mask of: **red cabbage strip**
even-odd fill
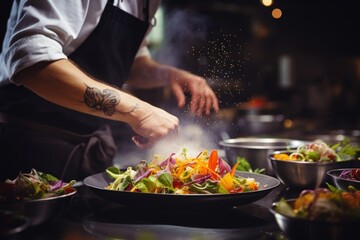
[[[159,177],[161,174],[166,173],[170,173],[171,175],[170,165],[168,164],[165,169],[162,170],[157,172],[156,175],[156,177]]]
[[[137,182],[142,179],[149,176],[152,170],[148,168],[148,166],[146,162],[147,161],[142,161],[137,165],[139,166],[138,170],[135,175],[134,178],[133,182]]]
[[[352,178],[351,177],[351,170],[344,170],[344,172],[343,170],[339,176],[339,178],[348,179]]]
[[[223,175],[224,175],[232,170],[231,169],[231,168],[229,164],[221,158],[219,158],[218,165],[219,169],[218,169],[220,174]]]
[[[51,183],[50,184],[50,191],[54,191],[59,189],[66,185],[67,184],[62,181],[62,180],[58,180],[58,181]]]
[[[156,175],[158,178],[161,174],[166,173],[171,173],[170,168],[170,167],[175,165],[176,164],[175,153],[172,153],[169,157],[160,164],[158,165],[161,167],[165,167],[162,171],[158,171]]]
[[[168,158],[158,165],[161,167],[172,165],[175,165],[176,164],[175,153],[172,153],[169,158]]]
[[[195,183],[199,183],[199,184],[203,183],[207,180],[211,178],[211,175],[209,174],[203,175],[198,174],[191,176],[192,181],[188,182],[184,184],[185,186],[190,185]]]
[[[152,171],[152,169],[148,169],[147,171],[143,172],[142,171],[140,175],[139,172],[139,170],[134,177],[134,181],[133,179],[134,183],[135,183],[141,180],[141,179],[149,177]]]

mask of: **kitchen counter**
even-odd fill
[[[78,191],[67,208],[62,211],[60,215],[48,223],[40,226],[28,229],[20,233],[8,237],[8,239],[30,239],[34,240],[41,239],[63,240],[82,239],[211,239],[263,239],[286,239],[285,235],[281,232],[273,216],[267,209],[282,196],[293,197],[299,193],[291,190],[282,185],[274,189],[264,198],[250,204],[219,211],[206,210],[194,211],[178,211],[175,204],[172,211],[163,211],[159,209],[153,209],[150,205],[147,210],[140,210],[110,202],[99,197],[83,185],[77,187]]]

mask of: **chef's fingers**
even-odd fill
[[[176,84],[175,83],[172,87],[172,90],[177,100],[178,107],[180,108],[184,107],[186,102],[186,98],[184,93],[180,85]]]
[[[132,137],[132,140],[139,148],[144,149],[150,148],[152,145],[149,141],[149,140],[145,138],[138,135],[136,135]]]
[[[213,91],[212,102],[212,107],[213,109],[216,113],[219,112],[219,102],[217,97]]]
[[[213,100],[211,98],[207,98],[206,101],[205,110],[205,114],[208,115],[211,113],[212,104]]]
[[[132,137],[132,141],[140,148],[143,149],[147,149],[152,147],[159,141],[163,139],[167,139],[171,141],[177,138],[178,136],[178,126],[175,127],[175,128],[168,131],[167,134],[157,136],[153,135],[147,138],[137,135],[136,135]]]
[[[201,96],[197,95],[193,95],[191,98],[190,105],[190,112],[196,115],[198,115],[199,103],[201,99]]]
[[[208,88],[206,92],[205,97],[206,100],[202,110],[204,111],[206,115],[208,115],[210,114],[212,109],[216,112],[220,111],[219,110],[218,100],[214,92],[209,88]]]
[[[192,98],[191,108],[191,112],[195,114],[195,112],[197,116],[202,116],[203,112],[204,113],[208,116],[211,112],[211,108],[212,109],[216,112],[220,111],[219,110],[218,100],[216,96],[212,90],[208,88],[204,90],[204,91],[201,95],[196,98]]]
[[[201,96],[203,97],[199,97],[201,98],[199,99],[197,108],[196,112],[197,116],[200,116],[198,117],[202,116],[203,112],[205,111],[207,98],[205,97],[207,96]]]
[[[216,113],[219,111],[219,104],[218,99],[213,91],[211,90],[210,96],[209,99],[208,97],[209,101],[207,101],[207,107],[209,111],[209,115],[212,108]]]

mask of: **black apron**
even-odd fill
[[[32,168],[49,173],[64,180],[80,180],[89,175],[104,171],[106,167],[110,166],[117,150],[108,124],[114,124],[112,121],[74,111],[48,102],[22,86],[11,85],[0,87],[0,161],[3,165],[0,169],[0,179],[15,178],[20,171],[27,172]],[[144,10],[145,22],[113,6],[113,0],[108,2],[104,10],[99,23],[87,39],[83,42],[79,48],[69,55],[69,59],[93,77],[109,84],[121,87],[127,78],[135,56],[149,26],[148,16],[148,0],[146,2]]]

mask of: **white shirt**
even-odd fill
[[[11,11],[3,44],[3,49],[0,55],[0,85],[8,84],[14,74],[25,68],[42,61],[53,61],[61,59],[65,59],[86,39],[96,26],[106,5],[108,0],[15,0]],[[115,0],[114,5],[140,19],[144,20],[143,8],[145,0]],[[152,18],[160,4],[160,0],[150,0],[150,10],[149,17]],[[150,54],[144,42],[138,52],[136,57]]]

